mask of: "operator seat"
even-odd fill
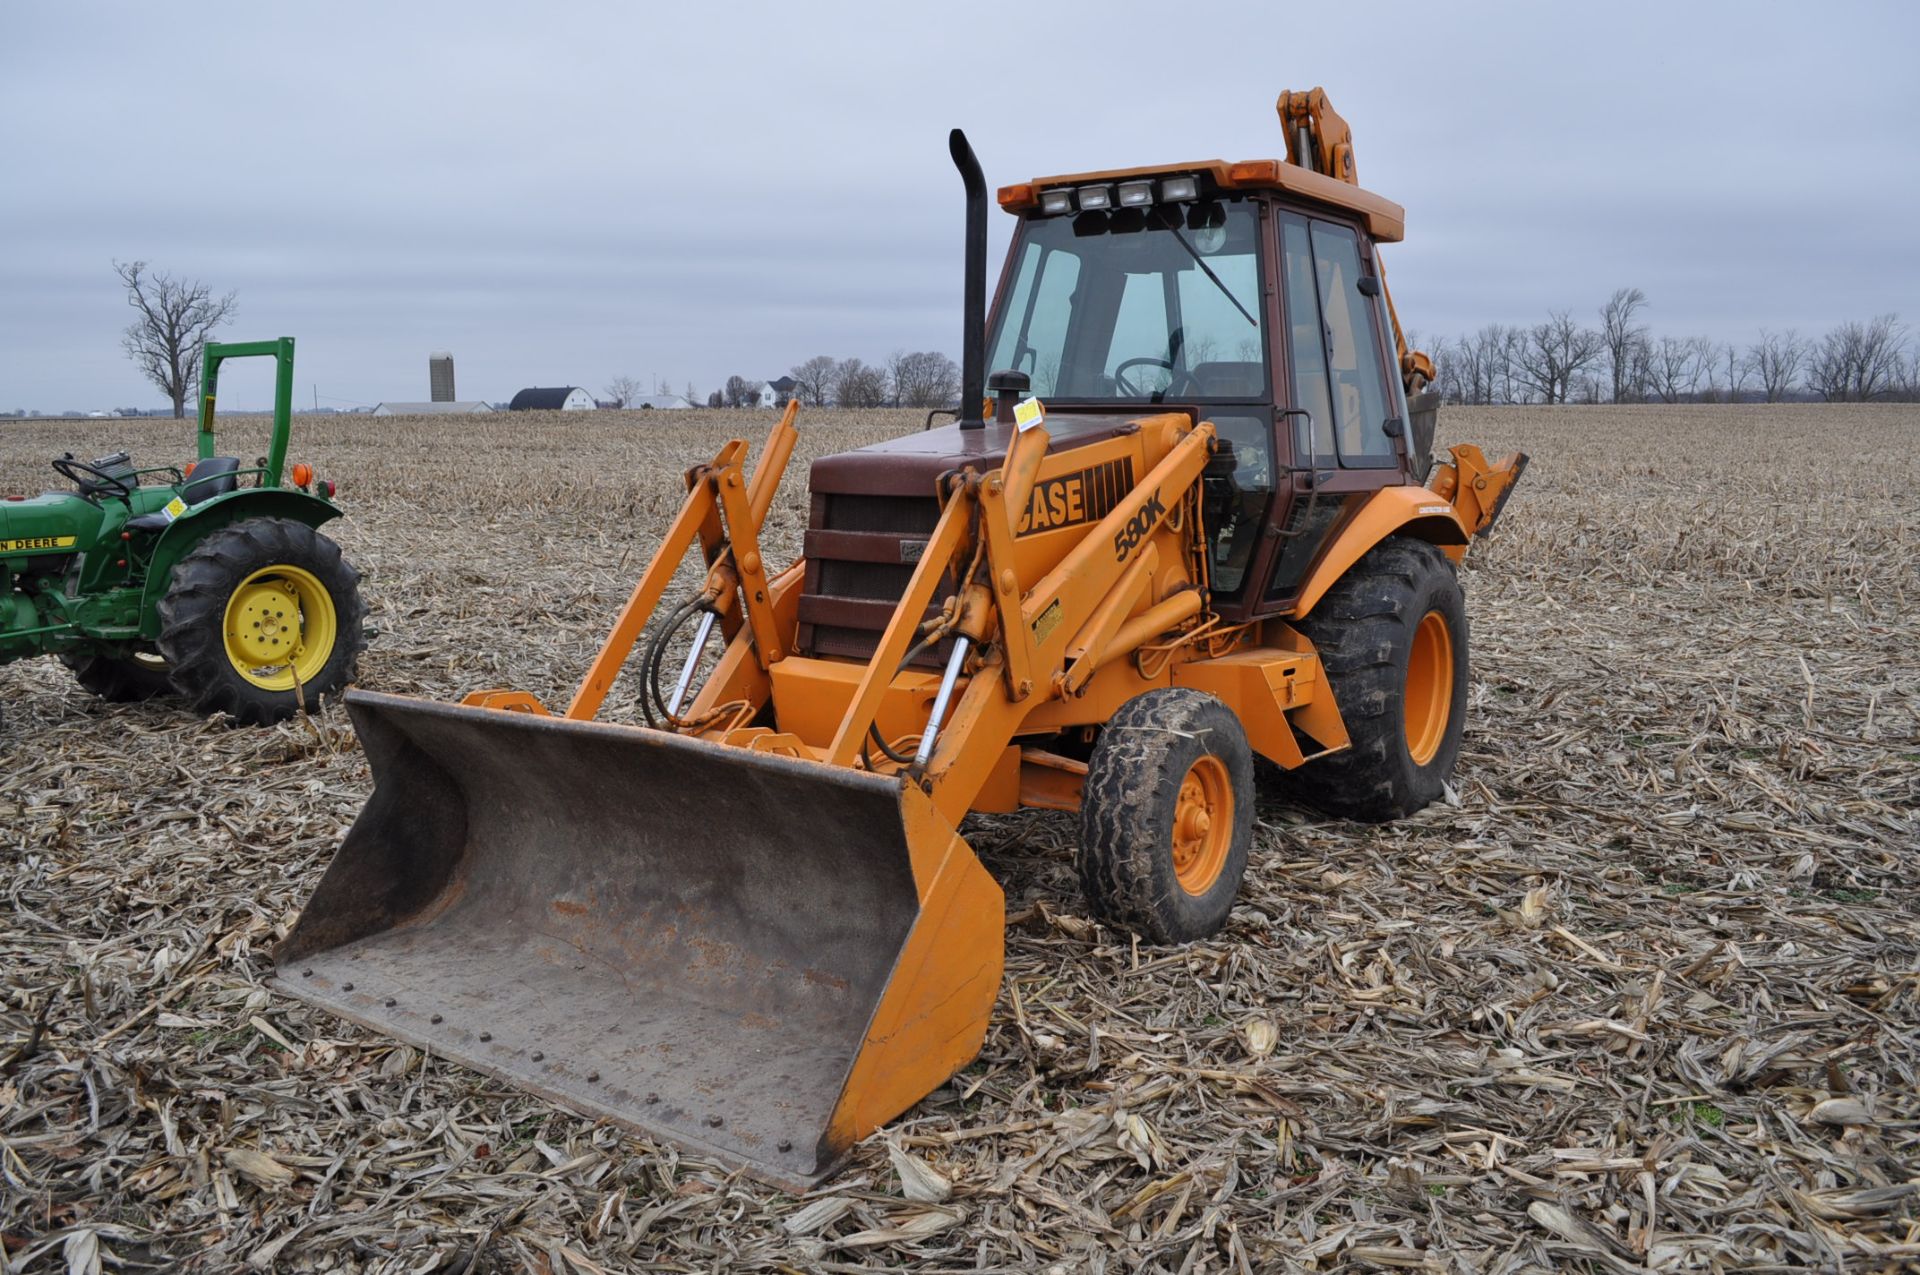
[[[235,490],[237,486],[237,471],[241,463],[237,457],[217,456],[196,462],[190,479],[180,488],[180,497],[189,507]],[[131,530],[158,532],[165,529],[171,521],[161,510],[128,519],[126,527]]]

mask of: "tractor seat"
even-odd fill
[[[236,472],[240,467],[240,459],[230,456],[218,456],[196,462],[191,478],[180,489],[181,500],[191,506],[235,490],[237,486]],[[146,531],[162,531],[171,521],[164,512],[156,511],[129,519],[125,525],[129,530]]]

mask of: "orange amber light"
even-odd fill
[[[301,488],[306,488],[311,484],[314,474],[312,467],[306,463],[295,463],[292,468],[292,478],[295,485]]]
[[[1235,162],[1229,170],[1229,184],[1236,186],[1277,184],[1279,177],[1279,163],[1273,159]]]
[[[184,466],[183,473],[183,477],[190,478],[194,472],[198,461],[190,461]]]

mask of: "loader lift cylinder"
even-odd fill
[[[945,716],[958,678],[964,666],[970,645],[969,639],[963,635],[956,639],[933,703],[927,727],[917,748],[913,764],[916,769],[924,769],[934,752],[941,723]]]
[[[687,656],[668,707],[669,716],[678,716],[717,618],[717,614],[710,610],[704,613],[699,627]]]

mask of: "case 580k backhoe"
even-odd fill
[[[759,536],[795,437],[791,403],[750,474],[742,440],[688,473],[685,503],[570,704],[558,716],[523,691],[483,691],[456,706],[352,691],[345,697],[376,777],[375,791],[277,956],[279,985],[294,995],[562,1101],[732,1161],[773,1182],[804,1185],[826,1175],[852,1143],[920,1099],[978,1053],[1002,976],[1004,895],[957,830],[969,812],[1080,811],[1079,873],[1092,911],[1157,943],[1197,939],[1225,924],[1249,858],[1256,753],[1290,772],[1299,794],[1331,812],[1373,821],[1408,814],[1438,796],[1458,753],[1466,695],[1467,629],[1455,564],[1496,517],[1525,458],[1490,464],[1470,445],[1433,465],[1431,365],[1401,342],[1376,250],[1402,236],[1402,209],[1356,186],[1347,130],[1317,91],[1281,97],[1289,160],[1209,161],[1037,179],[998,192],[1019,225],[990,317],[985,311],[985,184],[964,136],[950,141],[968,190],[964,389],[957,423],[814,462],[803,560],[768,563]],[[641,725],[594,718],[640,640]],[[697,546],[706,565],[705,589],[655,618],[677,566]],[[674,676],[668,642],[697,623],[691,652]],[[699,653],[716,630],[725,644],[702,680]]]
[[[331,482],[316,478],[307,464],[288,465],[294,340],[280,340],[207,345],[202,361],[197,458],[183,466],[135,468],[125,450],[85,463],[68,454],[50,463],[74,490],[0,499],[0,664],[45,653],[59,656],[85,688],[111,701],[134,701],[177,692],[201,712],[223,711],[244,724],[278,721],[346,686],[363,643],[358,576],[331,540],[315,530],[339,515]],[[269,454],[251,467],[235,456],[216,454],[215,408],[219,370],[226,360],[257,356],[276,361],[276,396]]]

